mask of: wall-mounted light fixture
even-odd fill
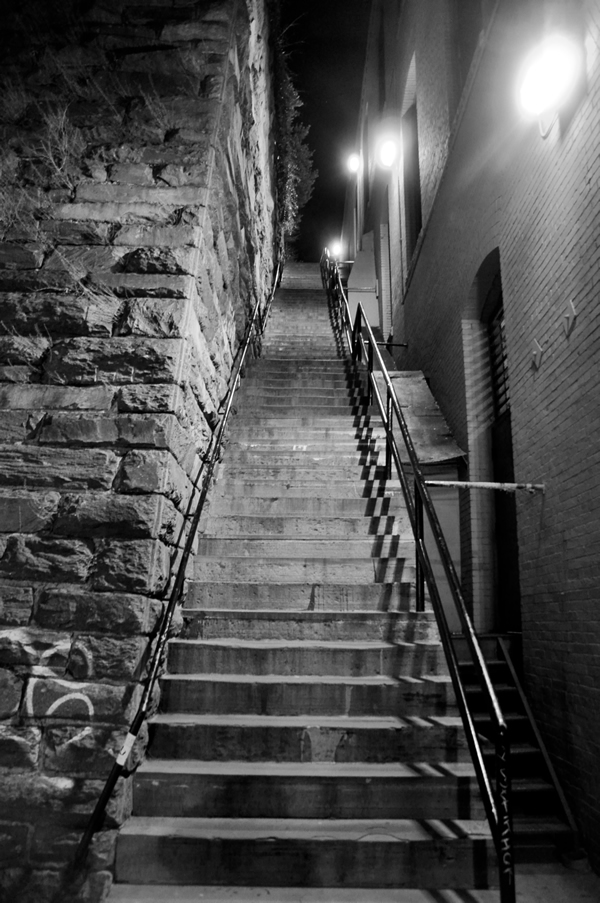
[[[553,34],[548,36],[530,52],[523,65],[518,82],[518,100],[520,108],[524,115],[538,120],[542,138],[547,136],[558,115],[559,110],[571,97],[581,77],[583,62],[582,46],[573,38],[563,34]]]
[[[399,143],[394,136],[384,136],[378,144],[376,153],[378,162],[382,167],[387,168],[392,167],[398,156],[399,148]]]
[[[340,259],[342,252],[342,245],[340,241],[333,241],[330,245],[331,255],[336,259]]]
[[[360,156],[356,153],[351,153],[347,159],[347,169],[352,173],[357,173],[360,167]]]

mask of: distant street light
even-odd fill
[[[393,138],[385,138],[380,144],[378,148],[378,160],[381,165],[386,168],[390,168],[395,162],[398,152],[398,144]]]
[[[556,112],[570,97],[579,79],[582,66],[582,56],[581,49],[575,40],[563,35],[556,34],[546,38],[530,53],[522,69],[518,92],[520,107],[527,116],[540,117]]]
[[[341,242],[337,241],[333,241],[331,245],[331,252],[334,258],[340,258],[342,251],[342,247]]]
[[[347,166],[348,170],[352,173],[357,173],[360,167],[360,158],[358,154],[352,152],[347,160]]]

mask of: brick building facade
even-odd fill
[[[392,320],[394,341],[409,344],[396,354],[398,367],[423,370],[461,448],[465,450],[465,479],[545,484],[545,492],[508,496],[482,491],[461,492],[461,566],[463,583],[479,631],[522,631],[524,672],[530,701],[575,813],[594,868],[600,867],[600,781],[597,764],[600,747],[600,625],[598,610],[600,480],[596,434],[599,423],[600,316],[595,296],[600,272],[597,233],[599,206],[600,3],[539,0],[425,0],[388,3],[374,0],[357,137],[361,168],[349,181],[342,239],[345,255],[352,259],[372,232],[382,329]],[[519,74],[530,50],[546,35],[559,31],[573,39],[581,51],[584,66],[567,105],[537,121],[523,116],[516,98]],[[401,153],[386,170],[377,163],[378,142],[388,137],[399,139]]]

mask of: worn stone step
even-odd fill
[[[251,403],[255,400],[272,399],[294,400],[307,399],[321,399],[325,401],[347,400],[364,400],[365,394],[359,385],[348,385],[347,381],[326,385],[316,385],[312,383],[302,384],[297,381],[286,381],[290,385],[285,385],[280,382],[274,382],[268,383],[264,380],[254,383],[244,380],[238,397],[243,398],[245,402]]]
[[[156,759],[144,762],[136,772],[134,788],[134,812],[136,816],[168,816],[218,818],[408,818],[463,818],[485,818],[473,767],[469,764],[441,762],[429,765],[424,763],[371,765],[357,764],[252,762],[205,762]]]
[[[441,644],[436,641],[397,642],[363,641],[269,640],[246,640],[235,638],[223,638],[200,640],[189,640],[176,638],[168,642],[168,669],[170,674],[189,674],[304,675],[319,675],[352,677],[377,675],[422,677],[429,674],[438,675],[447,673],[445,660]]]
[[[252,405],[246,405],[238,409],[236,416],[236,422],[242,423],[253,420],[259,415],[262,419],[263,414],[273,417],[297,417],[314,422],[318,417],[339,418],[347,418],[349,424],[364,416],[370,409],[366,402],[361,400],[351,401],[344,400],[341,404],[333,404],[325,400],[317,402],[299,397],[298,402],[293,405],[283,400],[274,400],[272,404],[266,400],[262,402],[255,400]]]
[[[380,535],[363,538],[346,538],[338,539],[327,537],[321,538],[294,539],[266,537],[251,538],[243,537],[201,537],[198,542],[197,560],[217,558],[222,560],[228,558],[241,558],[255,561],[277,559],[323,560],[330,563],[339,560],[358,560],[372,558],[386,560],[385,568],[392,567],[392,562],[387,559],[413,560],[415,555],[413,538],[404,538],[398,535]]]
[[[360,584],[383,583],[412,583],[415,579],[414,553],[410,551],[410,559],[373,557],[337,559],[317,558],[276,558],[214,557],[198,556],[194,562],[193,579],[197,582],[210,582],[279,583],[335,584],[346,583]]]
[[[484,822],[430,820],[424,824],[416,820],[218,819],[150,818],[132,817],[121,830],[116,860],[115,874],[118,881],[224,884],[277,884],[288,886],[413,887],[427,883],[427,887],[487,887],[496,880],[493,848]]]
[[[113,883],[107,903],[200,903],[230,903],[234,900],[238,903],[365,903],[364,888],[313,888],[241,887],[150,885]],[[435,898],[430,891],[412,888],[392,888],[388,889],[369,889],[368,903],[434,903],[464,903],[465,895],[452,889],[435,890]],[[498,893],[497,889],[479,890],[469,889],[468,903],[498,903]],[[533,897],[523,898],[522,903],[534,903]]]
[[[260,393],[244,392],[240,399],[245,408],[258,411],[268,410],[281,407],[302,409],[306,408],[325,409],[341,409],[348,411],[357,406],[363,406],[368,403],[362,393],[342,391],[317,392],[313,390],[300,391],[288,390],[271,390]]]
[[[326,517],[374,520],[401,517],[406,517],[402,496],[392,492],[384,496],[376,496],[372,498],[324,498],[320,496],[267,497],[255,498],[236,497],[215,494],[209,499],[208,512],[211,517],[224,515],[290,517]]]
[[[248,445],[244,446],[237,445],[228,447],[225,467],[230,471],[236,468],[263,466],[270,467],[298,467],[302,468],[335,467],[356,468],[381,466],[384,462],[384,451],[366,449],[362,450],[355,448],[341,449],[333,447],[326,451],[318,452],[306,449],[289,450],[278,448],[259,448]]]
[[[313,716],[308,713],[295,716],[169,714],[156,714],[150,721],[150,728],[153,757],[179,759],[299,762],[374,763],[411,761],[470,761],[461,719],[453,715],[382,717]]]
[[[242,379],[240,392],[255,392],[276,390],[281,391],[302,391],[306,389],[319,392],[345,391],[349,392],[361,389],[364,385],[354,373],[324,375],[321,371],[315,371],[311,374],[303,373],[280,375],[268,372],[262,373],[255,367]]]
[[[324,537],[345,537],[350,540],[360,537],[364,538],[387,535],[402,536],[410,540],[412,534],[408,515],[398,516],[343,518],[330,517],[256,516],[244,516],[233,512],[230,516],[210,517],[209,523],[203,522],[201,529],[206,536],[221,537],[281,537],[311,538]]]
[[[303,479],[297,478],[288,482],[283,481],[275,485],[272,478],[239,479],[233,474],[221,474],[213,486],[211,504],[218,498],[239,499],[245,497],[249,499],[256,498],[277,499],[284,500],[290,498],[312,498],[323,500],[353,499],[358,500],[397,499],[399,504],[403,504],[403,497],[399,483],[395,481],[350,479],[346,480],[330,480],[317,483],[303,475]]]
[[[337,584],[309,583],[283,583],[245,582],[238,579],[229,582],[205,580],[201,582],[192,579],[188,581],[187,605],[212,610],[233,609],[252,612],[256,609],[300,611],[365,611],[411,611],[415,607],[414,585],[412,581],[378,584],[348,584],[341,581]]]
[[[260,640],[267,639],[284,640],[357,641],[361,640],[395,642],[440,641],[434,613],[430,612],[368,611],[290,611],[264,610],[241,611],[233,609],[216,611],[186,606],[182,612],[184,624],[179,639],[210,639],[232,637],[240,637],[246,640]]]
[[[161,681],[161,710],[173,713],[178,712],[211,714],[293,715],[303,711],[316,715],[375,716],[379,715],[456,714],[454,699],[449,678],[445,676],[404,677],[392,678],[383,676],[354,678],[343,676],[339,677],[280,675],[233,675],[220,674],[166,674]]]

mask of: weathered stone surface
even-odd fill
[[[5,719],[13,715],[19,709],[23,686],[23,681],[13,672],[4,668],[0,668],[0,719]]]
[[[40,231],[46,235],[48,240],[59,242],[61,246],[78,245],[106,245],[110,238],[110,231],[108,225],[104,224],[93,226],[86,223],[49,220],[40,223]]]
[[[0,269],[0,293],[74,292],[77,286],[77,280],[68,272],[60,270],[18,270]]]
[[[155,495],[135,498],[107,493],[101,495],[89,494],[73,496],[69,495],[62,498],[60,509],[54,528],[54,533],[65,535],[99,537],[122,536],[129,539],[142,538],[159,538],[163,541],[172,544],[176,541],[184,522],[173,504],[162,496]]]
[[[219,21],[217,11],[213,8],[211,12],[211,18],[216,13],[215,17],[216,21],[208,21],[204,18],[166,25],[161,34],[161,39],[166,42],[173,41],[189,41],[200,40],[204,43],[209,42],[226,42],[228,35],[228,29],[224,18]]]
[[[34,386],[0,386],[0,405],[3,409],[22,410],[81,410],[110,411],[114,396],[114,390],[104,385],[98,385],[87,388],[59,386],[38,385]]]
[[[58,510],[58,504],[61,496],[57,493],[49,491],[43,492],[28,492],[21,490],[14,490],[10,492],[0,491],[0,510],[2,514],[0,521],[0,532],[13,533],[32,533],[41,531],[50,527]]]
[[[180,205],[160,205],[156,203],[102,203],[84,202],[59,205],[53,209],[53,215],[58,219],[107,223],[155,223],[167,226],[176,224],[180,217]],[[3,284],[0,278],[0,287]]]
[[[0,334],[15,332],[22,336],[34,334],[40,331],[45,335],[58,336],[83,335],[110,336],[123,303],[121,299],[106,297],[95,300],[92,294],[57,294],[41,293],[36,295],[14,292],[12,293],[0,293]]]
[[[37,441],[43,444],[62,445],[104,445],[128,447],[149,447],[170,449],[183,466],[190,470],[194,464],[196,456],[196,443],[208,442],[208,427],[193,441],[187,431],[183,429],[176,416],[167,414],[155,415],[119,415],[115,417],[98,419],[83,415],[56,415],[48,416],[37,433]]]
[[[61,883],[61,874],[55,870],[37,870],[29,867],[9,868],[0,870],[0,890],[6,895],[0,899],[11,901],[19,901],[19,903],[48,903],[57,896]]]
[[[173,455],[166,451],[131,451],[124,456],[113,487],[119,492],[136,494],[141,493],[162,493],[180,509],[184,508],[191,493],[192,487],[188,476]]]
[[[183,337],[182,326],[186,318],[186,306],[180,299],[174,300],[166,298],[157,299],[153,298],[136,298],[128,301],[126,312],[120,322],[118,334],[124,336],[128,335],[141,336],[155,336],[161,338]]]
[[[18,823],[0,822],[0,865],[7,863],[15,863],[22,860],[27,850],[29,839],[29,827]]]
[[[101,184],[90,182],[83,183],[77,188],[76,197],[76,203],[95,202],[105,204],[119,203],[120,205],[133,204],[150,204],[162,207],[173,206],[180,207],[190,205],[205,206],[207,198],[206,190],[196,186],[180,186],[173,188],[118,185],[110,183]],[[197,103],[206,106],[207,101],[198,101]]]
[[[137,274],[154,274],[185,275],[193,272],[196,262],[196,253],[194,248],[138,248],[133,251],[125,253],[121,258],[119,264],[119,272]],[[185,282],[186,290],[189,284]]]
[[[168,548],[159,540],[143,540],[131,541],[103,540],[99,544],[96,565],[92,580],[93,589],[99,591],[113,590],[152,595],[160,593],[165,587],[168,579],[170,564]]]
[[[121,164],[114,164],[108,167],[108,178],[113,182],[124,183],[128,185],[150,186],[154,186],[154,177],[151,167],[146,164],[135,163],[123,163]]]
[[[85,581],[90,569],[93,555],[90,545],[80,541],[56,539],[38,536],[34,534],[14,534],[8,537],[6,549],[0,560],[0,576],[55,582],[63,581],[77,583]]]
[[[125,386],[119,389],[117,403],[118,413],[173,413],[181,420],[185,419],[185,395],[181,387],[177,385],[145,385]]]
[[[48,339],[39,337],[26,337],[18,335],[12,336],[4,336],[0,337],[0,364],[5,365],[26,365],[37,366],[47,352],[51,344]]]
[[[179,165],[169,164],[159,169],[158,177],[159,179],[172,187],[185,185],[190,186],[204,186],[206,183],[209,165],[208,159],[205,157],[202,161],[196,164]]]
[[[55,866],[58,861],[64,861],[72,858],[80,838],[80,831],[61,827],[56,825],[38,824],[33,827],[33,835],[31,845],[31,858],[34,863]]]
[[[146,273],[112,273],[104,275],[103,280],[118,296],[125,297],[145,296],[152,297],[178,298],[185,299],[190,295],[193,287],[192,277],[187,275],[173,275],[167,270],[163,271],[157,270]]]
[[[175,248],[196,247],[199,231],[198,227],[182,225],[178,226],[161,226],[132,225],[120,227],[114,241],[123,246],[144,247],[171,247]]]
[[[116,850],[118,831],[103,831],[96,834],[90,847],[89,860],[91,871],[97,872],[105,868],[113,868]]]
[[[96,780],[84,780],[63,776],[53,776],[38,774],[8,774],[0,784],[0,809],[7,820],[14,819],[24,820],[34,818],[37,824],[51,823],[83,828],[89,816],[90,806],[94,805],[101,790],[103,782]],[[121,822],[129,812],[131,807],[131,789],[127,781],[118,781],[108,811],[107,828]]]
[[[0,267],[14,269],[37,269],[42,265],[44,258],[44,247],[36,243],[30,243],[25,245],[9,242],[0,242]]]
[[[43,758],[43,769],[49,773],[61,773],[74,776],[79,775],[104,777],[110,770],[125,740],[127,729],[123,726],[117,730],[107,726],[89,725],[83,729],[78,725],[48,726],[44,733]],[[139,762],[142,750],[147,742],[147,729],[144,725],[144,730],[140,732],[140,748],[135,747],[127,763],[130,768]]]
[[[31,414],[26,409],[22,410],[12,411],[4,409],[0,418],[0,445],[14,443],[20,443],[32,437],[39,422],[43,417],[43,413]],[[7,387],[0,387],[0,392]]]
[[[57,489],[109,489],[119,466],[120,459],[113,451],[89,449],[83,451],[64,449],[0,446],[0,485],[25,487],[26,486]]]
[[[55,589],[44,587],[35,606],[34,621],[38,626],[57,630],[80,631],[90,631],[116,634],[121,636],[147,634],[154,630],[162,611],[162,602],[139,595],[119,593],[101,593],[72,589]]]
[[[45,368],[48,379],[56,383],[66,382],[77,385],[92,385],[96,383],[107,383],[118,384],[138,382],[156,383],[177,381],[180,377],[180,362],[184,347],[181,339],[152,340],[141,338],[120,337],[107,340],[89,338],[76,338],[55,344],[49,356]]]
[[[39,382],[41,374],[39,369],[29,366],[0,365],[0,382],[5,383],[11,383],[20,384],[34,382]]]
[[[130,679],[137,680],[141,678],[149,650],[148,638],[114,638],[106,636],[78,635],[72,647],[68,663],[69,674],[76,680],[100,680],[104,679],[115,680]]]
[[[16,585],[13,583],[0,580],[0,624],[6,626],[24,626],[29,623],[33,609],[33,589],[29,587]]]
[[[42,732],[38,727],[20,727],[9,724],[0,724],[0,761],[3,768],[19,770],[30,770],[37,767],[39,761]]]
[[[136,711],[141,691],[137,685],[133,686],[113,685],[106,683],[80,682],[49,677],[39,677],[35,676],[28,679],[22,711],[22,716],[26,718],[43,719],[55,719],[59,721],[107,722],[113,725],[129,725]]]
[[[0,661],[9,666],[34,666],[41,667],[49,673],[53,672],[64,673],[72,643],[71,639],[55,632],[41,630],[35,627],[0,629]]]

